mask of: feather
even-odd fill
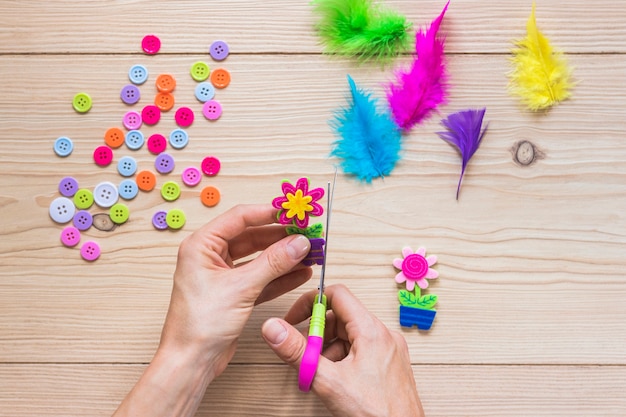
[[[400,128],[407,131],[431,115],[439,105],[446,102],[448,89],[444,50],[444,40],[437,36],[443,18],[449,4],[448,2],[438,17],[433,21],[428,29],[421,30],[416,33],[416,40],[414,60],[408,72],[396,71],[396,82],[389,85],[387,93],[387,98],[395,121]]]
[[[562,53],[554,50],[549,41],[539,30],[536,24],[535,11],[535,4],[533,3],[531,14],[527,23],[527,33],[526,37],[515,42],[516,47],[512,51],[511,63],[513,68],[509,75],[510,80],[509,89],[512,94],[520,97],[523,104],[530,110],[535,111],[547,109],[557,103],[570,97],[570,90],[572,86],[571,77],[572,70],[568,65]]]
[[[477,150],[487,129],[487,125],[482,129],[483,120],[486,109],[480,110],[466,110],[451,114],[440,123],[448,130],[444,132],[437,132],[440,138],[457,148],[461,155],[462,159],[462,168],[457,188],[456,199],[458,199],[461,183],[465,170],[469,161]]]
[[[409,49],[409,38],[408,31],[411,27],[404,16],[384,7],[379,4],[374,4],[372,0],[313,0],[314,11],[319,15],[319,20],[316,26],[320,37],[324,43],[326,53],[355,56],[364,61],[370,59],[384,62]]]
[[[401,133],[387,112],[380,112],[377,107],[378,100],[371,97],[371,93],[365,92],[357,87],[352,78],[348,74],[348,80],[351,92],[348,106],[337,111],[330,123],[339,139],[334,142],[331,155],[341,159],[340,165],[346,174],[356,176],[360,181],[371,182],[373,178],[388,176],[400,158],[399,154],[401,147]]]

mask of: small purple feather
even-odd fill
[[[486,111],[486,107],[481,110],[466,110],[451,114],[440,123],[448,130],[444,132],[437,132],[440,138],[457,148],[462,157],[462,168],[457,188],[456,199],[458,200],[461,183],[467,164],[477,150],[487,129],[487,125],[482,129],[483,119]]]

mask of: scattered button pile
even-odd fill
[[[194,124],[195,114],[190,107],[179,107],[174,113],[174,119],[178,127],[165,136],[157,132],[146,138],[141,130],[142,126],[156,126],[164,115],[175,107],[176,78],[170,74],[158,74],[154,84],[157,91],[153,104],[146,105],[140,110],[128,110],[121,119],[122,127],[111,127],[104,133],[104,144],[97,147],[93,152],[93,162],[100,167],[107,167],[116,161],[117,173],[123,178],[118,185],[111,181],[103,181],[92,189],[81,187],[75,178],[68,176],[61,180],[58,188],[61,195],[53,200],[49,208],[49,215],[56,223],[66,225],[60,236],[61,244],[70,248],[78,246],[81,240],[81,233],[93,227],[103,231],[110,231],[130,220],[130,208],[119,199],[128,201],[137,197],[140,191],[149,192],[157,186],[157,174],[149,169],[138,172],[138,164],[134,157],[125,155],[116,160],[115,155],[123,146],[132,152],[140,150],[145,144],[149,153],[155,156],[154,169],[158,174],[167,175],[175,169],[175,160],[171,153],[166,152],[169,145],[176,152],[186,147],[190,137],[185,129]],[[222,113],[222,105],[214,99],[216,90],[226,88],[231,80],[230,73],[224,68],[211,69],[206,62],[199,61],[192,64],[189,75],[198,83],[194,91],[195,98],[202,104],[202,112],[206,119],[212,121],[218,120]],[[150,77],[148,69],[144,65],[138,64],[131,67],[128,74],[131,84],[125,85],[120,92],[120,99],[127,106],[134,106],[143,98],[139,86],[146,83]],[[213,177],[219,173],[222,163],[214,156],[207,156],[200,162],[200,169],[191,165],[182,171],[181,179],[184,186],[192,188],[198,186],[204,176]],[[187,220],[185,214],[181,209],[176,208],[166,211],[157,211],[152,218],[152,226],[157,230],[177,230],[182,228]],[[178,181],[168,180],[161,187],[160,193],[164,201],[174,202],[181,196],[182,188]],[[213,186],[207,186],[200,191],[200,201],[209,208],[217,205],[221,197],[219,190]],[[86,241],[80,247],[80,256],[87,261],[94,261],[100,257],[101,249],[96,241]],[[60,157],[68,157],[74,149],[74,143],[70,138],[63,136],[54,141],[53,151]],[[87,93],[79,92],[73,99],[72,106],[77,113],[87,113],[92,107],[92,99]],[[209,47],[209,53],[214,61],[222,61],[229,55],[229,47],[224,41],[216,41]],[[156,55],[161,47],[161,40],[155,35],[147,35],[142,40],[141,47],[147,55]],[[95,205],[108,212],[91,214],[89,210]]]

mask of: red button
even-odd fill
[[[213,176],[217,175],[221,168],[221,164],[219,160],[214,157],[210,156],[203,159],[201,166],[203,173],[209,176]]]
[[[186,107],[181,107],[176,111],[175,116],[176,123],[181,127],[188,127],[193,123],[194,119],[194,112],[190,108]]]
[[[149,151],[153,154],[157,155],[165,151],[167,144],[167,139],[163,135],[159,134],[154,134],[149,137],[147,142],[147,146]]]
[[[142,40],[142,48],[146,54],[153,55],[158,53],[160,49],[161,45],[161,41],[157,36],[153,35],[146,35]]]
[[[161,115],[161,111],[157,106],[153,105],[146,105],[143,109],[141,114],[143,123],[150,125],[154,125],[158,123],[160,119]]]
[[[99,166],[103,167],[107,166],[112,162],[113,158],[113,153],[112,149],[107,146],[103,145],[95,149],[93,156],[95,163]]]

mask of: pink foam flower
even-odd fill
[[[422,247],[415,252],[409,247],[404,247],[402,251],[403,258],[396,258],[393,262],[393,266],[401,271],[395,277],[396,282],[400,284],[406,281],[406,287],[408,291],[413,291],[416,283],[422,289],[428,288],[428,279],[436,279],[439,275],[437,271],[431,268],[437,261],[437,257],[433,255],[426,257],[426,249]]]
[[[308,179],[303,177],[298,179],[295,186],[287,181],[282,182],[282,191],[284,195],[275,198],[272,202],[273,207],[281,210],[279,213],[279,222],[282,224],[294,224],[300,228],[307,228],[310,216],[319,216],[323,214],[323,207],[317,201],[321,199],[324,195],[324,188],[308,189],[309,185]]]

